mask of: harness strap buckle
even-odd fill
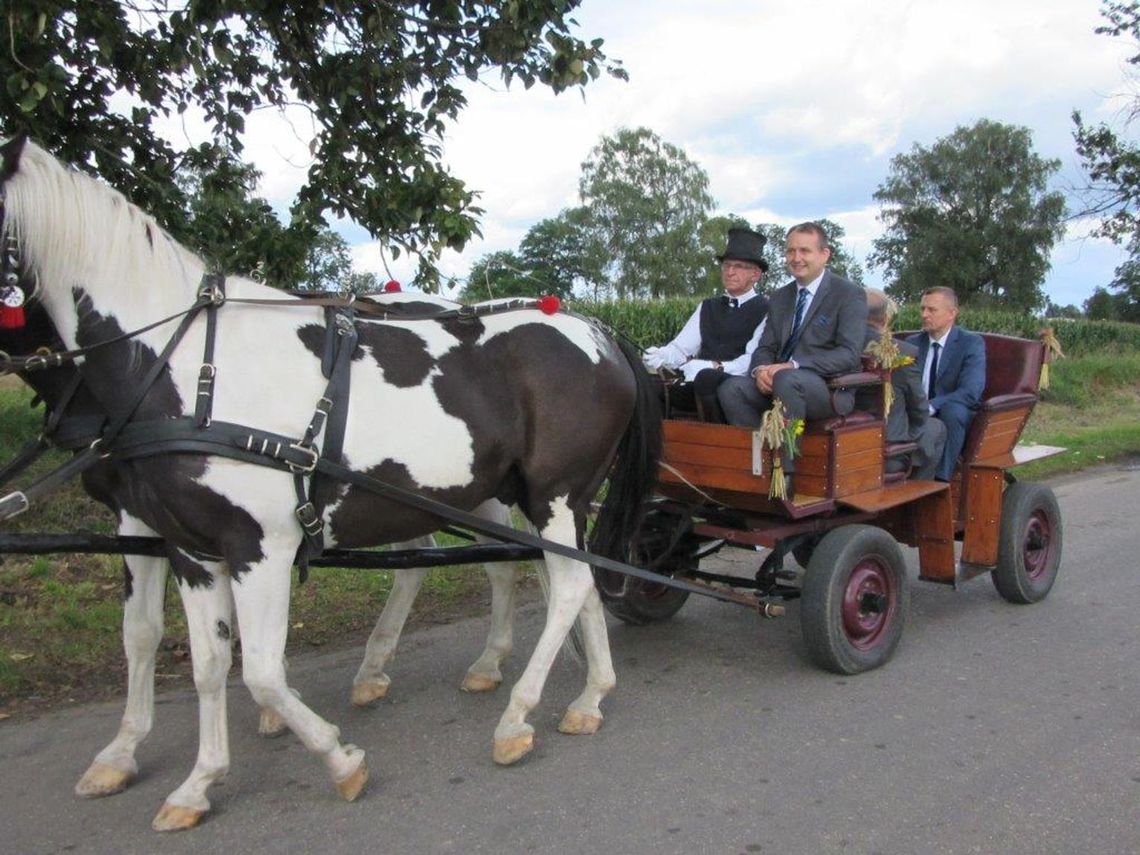
[[[311,501],[296,506],[295,513],[304,532],[310,537],[314,537],[320,534],[323,529],[323,522],[318,515],[315,507]]]
[[[30,504],[26,495],[23,492],[17,491],[0,498],[0,519],[7,520],[27,510]]]
[[[289,469],[295,474],[305,475],[314,472],[320,459],[320,455],[317,449],[311,446],[300,443],[290,443],[289,448],[295,451],[308,456],[309,460],[304,463],[297,463],[290,460],[285,461]]]

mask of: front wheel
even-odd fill
[[[823,669],[842,674],[855,674],[878,667],[890,659],[901,638],[906,608],[905,561],[897,543],[889,533],[877,527],[865,525],[845,525],[828,532],[813,551],[804,578],[801,603],[801,628],[809,656],[814,663]]]
[[[999,536],[998,563],[991,575],[994,586],[1005,600],[1019,604],[1035,603],[1045,598],[1054,584],[1059,568],[1062,546],[1062,527],[1059,507],[1054,494],[1048,486],[1029,482],[1016,482],[1007,487],[1002,500],[1002,513]]]

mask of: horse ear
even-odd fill
[[[10,139],[0,143],[0,182],[6,182],[17,170],[22,153],[28,139],[27,132],[20,132]]]

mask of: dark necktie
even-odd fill
[[[935,384],[939,358],[940,344],[936,342],[931,344],[930,372],[928,382],[928,401],[932,400],[935,396]]]
[[[789,360],[797,342],[808,298],[808,292],[806,288],[799,288],[792,328],[789,336],[780,354],[780,361],[785,362]]]
[[[726,296],[725,294],[722,299],[727,307],[732,308],[737,308],[739,304],[738,298]]]

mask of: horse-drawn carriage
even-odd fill
[[[988,571],[1000,596],[1013,603],[1034,603],[1047,595],[1059,569],[1062,541],[1060,510],[1049,486],[1015,481],[1013,468],[1063,450],[1045,446],[1017,446],[1034,406],[1047,350],[1042,342],[986,333],[987,373],[983,402],[971,426],[960,464],[950,482],[908,480],[906,468],[891,472],[886,462],[915,450],[912,443],[888,444],[882,414],[859,410],[806,425],[792,498],[770,498],[774,453],[761,442],[760,431],[681,418],[666,420],[664,454],[655,503],[643,523],[635,549],[635,558],[664,574],[738,591],[738,601],[768,614],[783,614],[780,601],[799,598],[803,636],[810,658],[821,667],[846,674],[871,669],[889,660],[900,638],[906,609],[906,564],[899,543],[918,548],[919,579],[953,587]],[[604,604],[617,617],[634,624],[666,619],[683,605],[689,592],[601,570],[597,581]],[[701,572],[700,559],[726,547],[769,549],[752,579]],[[870,370],[829,380],[833,393],[889,382],[888,372]],[[789,554],[803,569],[802,573],[786,568]]]
[[[547,624],[495,730],[494,760],[510,764],[532,750],[534,730],[527,722],[561,642],[579,618],[587,662],[586,682],[558,729],[588,735],[601,726],[600,702],[615,683],[602,606],[634,624],[666,618],[694,592],[779,614],[784,600],[799,597],[807,649],[822,666],[852,673],[884,663],[898,642],[905,609],[904,563],[897,542],[918,546],[922,578],[953,584],[988,569],[1005,598],[1026,603],[1046,595],[1058,569],[1062,535],[1056,503],[1047,488],[1013,483],[1007,471],[1026,459],[1014,446],[1035,403],[1042,345],[990,335],[986,400],[973,426],[959,475],[952,484],[900,480],[886,474],[883,418],[860,412],[807,426],[794,499],[769,499],[771,455],[748,429],[665,420],[663,462],[652,387],[635,353],[596,324],[542,303],[405,312],[377,306],[324,299],[294,300],[248,279],[218,277],[118,193],[61,165],[41,149],[19,140],[0,146],[1,285],[35,295],[62,341],[47,353],[0,360],[8,370],[71,369],[67,387],[88,394],[96,433],[61,471],[0,500],[0,519],[14,515],[69,474],[85,473],[88,489],[120,515],[118,551],[152,557],[128,563],[129,577],[145,602],[128,608],[124,623],[134,691],[143,692],[155,627],[128,627],[159,610],[167,570],[176,575],[188,618],[202,713],[198,764],[154,820],[158,829],[190,828],[209,810],[206,789],[228,769],[224,693],[233,625],[241,629],[244,680],[254,696],[321,758],[342,797],[354,800],[368,778],[363,754],[289,690],[283,664],[291,564],[322,547],[354,548],[408,539],[450,523],[545,554],[551,582]],[[124,788],[135,773],[134,750],[151,727],[151,708],[134,709],[130,695],[120,734],[96,759],[76,789],[82,795],[106,795]],[[753,580],[702,572],[699,559],[725,546],[770,548]],[[519,531],[471,512],[492,498],[517,505],[537,533]],[[609,487],[586,552],[579,543],[592,498],[608,475]],[[881,373],[835,379],[837,386],[884,382]],[[807,567],[802,579],[784,567],[788,553]]]

